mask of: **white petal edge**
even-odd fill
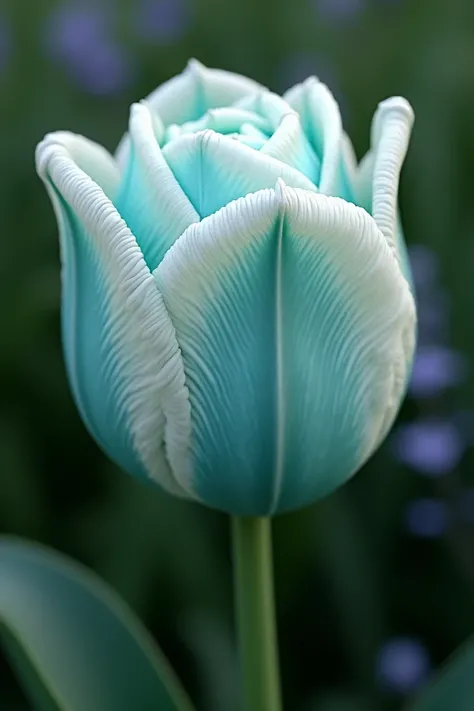
[[[182,361],[174,329],[159,291],[133,235],[102,188],[80,166],[90,166],[92,153],[100,154],[103,149],[92,149],[93,144],[80,136],[64,133],[48,134],[37,147],[36,156],[37,171],[48,188],[60,225],[64,219],[60,205],[59,194],[75,213],[93,242],[92,247],[103,265],[112,306],[115,336],[119,342],[116,347],[123,349],[122,367],[127,389],[125,404],[136,450],[151,478],[166,488],[178,489],[176,483],[190,496],[196,498],[180,483],[188,481],[190,425],[190,409]],[[165,467],[167,460],[176,481],[169,481],[170,474]],[[98,170],[90,170],[95,176]],[[166,459],[163,453],[163,444],[166,452]]]
[[[373,159],[372,215],[395,255],[399,258],[396,240],[396,227],[400,173],[407,151],[414,119],[414,112],[408,101],[401,97],[393,97],[380,103],[372,121],[371,144],[371,151],[375,158],[366,157],[360,167],[362,176],[369,167]]]

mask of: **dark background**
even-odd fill
[[[209,65],[246,73],[279,92],[313,72],[327,82],[336,94],[359,157],[368,149],[370,119],[378,101],[396,93],[408,96],[418,116],[402,183],[401,206],[415,274],[420,316],[420,346],[410,393],[393,434],[360,474],[337,494],[309,509],[275,520],[275,561],[283,684],[287,709],[310,711],[387,711],[400,708],[406,694],[426,682],[434,668],[474,630],[474,482],[472,476],[474,432],[473,320],[474,206],[474,5],[467,0],[99,0],[93,2],[0,0],[0,393],[0,530],[46,542],[93,567],[128,600],[158,639],[202,711],[236,711],[239,705],[232,631],[231,568],[226,517],[149,491],[109,464],[86,433],[72,402],[63,367],[59,328],[59,273],[56,225],[48,198],[34,171],[33,148],[48,130],[69,129],[86,135],[113,150],[125,128],[129,104],[184,68],[190,55]],[[9,711],[28,709],[8,665],[0,661],[0,707]]]

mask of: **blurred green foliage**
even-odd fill
[[[159,640],[201,710],[238,711],[239,699],[233,632],[228,523],[223,515],[172,499],[133,481],[107,462],[85,431],[70,397],[62,359],[59,328],[59,269],[55,219],[44,190],[34,172],[34,146],[49,130],[68,129],[87,135],[113,151],[126,126],[129,104],[181,70],[192,55],[206,64],[246,73],[279,92],[311,71],[333,85],[359,158],[368,148],[370,119],[379,100],[396,93],[409,97],[418,118],[402,182],[402,212],[408,242],[428,245],[441,259],[441,281],[452,302],[451,343],[474,361],[472,273],[474,268],[474,5],[468,0],[373,0],[346,12],[325,12],[312,0],[193,0],[188,30],[178,39],[145,42],[135,29],[133,0],[103,0],[114,39],[133,61],[133,77],[119,93],[92,95],[47,50],[45,23],[59,1],[0,0],[0,18],[9,28],[9,47],[0,78],[0,203],[1,225],[0,294],[1,343],[0,354],[0,530],[40,540],[75,557],[101,574],[128,600]],[[387,640],[401,635],[420,639],[436,666],[474,630],[474,542],[472,530],[455,515],[459,489],[472,483],[473,454],[469,446],[458,469],[442,479],[421,478],[395,461],[388,443],[353,481],[329,499],[307,510],[275,520],[275,565],[285,707],[305,711],[389,711],[400,707],[403,697],[385,690],[377,679],[377,657]],[[452,523],[445,536],[430,541],[414,537],[404,528],[404,507],[414,496],[441,496],[448,505]],[[428,413],[444,417],[474,407],[474,379],[470,377],[459,388],[425,404],[409,399],[401,412],[402,421]],[[20,711],[28,708],[6,662],[1,662],[0,707]]]

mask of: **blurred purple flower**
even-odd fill
[[[380,685],[386,689],[403,695],[412,692],[425,682],[429,674],[431,665],[428,652],[423,644],[418,639],[407,637],[398,637],[387,641],[381,648],[378,655],[376,666],[376,672]]]
[[[101,95],[118,93],[131,84],[133,76],[133,66],[128,57],[117,44],[105,42],[93,49],[90,54],[85,56],[81,62],[75,63],[70,67],[71,73],[84,88],[91,93]]]
[[[136,25],[138,34],[145,40],[162,44],[178,41],[189,31],[192,21],[192,14],[190,0],[141,0],[138,8],[137,21]]]
[[[410,385],[411,394],[415,397],[423,398],[436,396],[448,388],[459,385],[465,378],[467,374],[467,363],[465,358],[462,354],[443,346],[422,346],[418,349],[415,360]]]
[[[2,74],[6,69],[11,52],[11,37],[7,21],[4,17],[0,17],[0,74]]]
[[[99,45],[107,35],[107,16],[103,8],[99,9],[95,8],[91,5],[81,5],[77,3],[67,2],[62,5],[50,16],[46,29],[46,43],[48,52],[56,59],[64,60],[81,59],[87,51],[93,49]]]
[[[422,474],[432,477],[439,477],[454,469],[459,463],[467,446],[459,431],[451,421],[431,419],[429,420],[421,420],[405,425],[401,425],[394,434],[392,442],[395,455],[400,461]]]
[[[46,48],[52,58],[63,63],[71,76],[85,89],[95,94],[114,94],[128,86],[133,76],[133,65],[127,52],[111,38],[111,20],[104,7],[97,9],[90,4],[80,5],[75,2],[67,2],[59,7],[50,17],[46,29]]]
[[[324,21],[336,24],[345,24],[354,21],[364,10],[366,5],[365,0],[315,0],[315,7],[318,14]]]
[[[422,498],[413,501],[408,504],[405,513],[405,524],[408,531],[416,536],[427,538],[435,538],[443,535],[448,527],[449,519],[448,510],[445,502],[439,499],[431,498]]]

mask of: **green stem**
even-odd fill
[[[271,537],[271,519],[234,517],[232,523],[234,557],[235,595],[237,623],[240,647],[240,657],[243,681],[245,711],[281,711],[281,702],[278,661],[275,615]]]

